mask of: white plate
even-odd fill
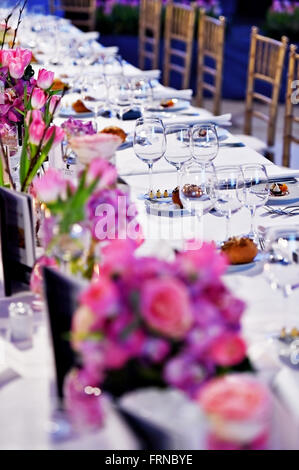
[[[78,113],[71,107],[63,107],[63,105],[60,109],[59,114],[60,117],[68,117],[83,118],[91,117],[94,115],[93,112]]]
[[[160,105],[160,102],[155,102],[152,106],[152,107],[148,109],[151,112],[162,112],[160,111],[167,112],[175,112],[180,111],[186,109],[190,106],[190,102],[186,100],[177,99],[175,104],[174,105],[174,106],[168,108],[164,108],[164,107]]]
[[[288,187],[290,193],[284,196],[270,196],[268,202],[268,204],[273,205],[285,205],[285,204],[289,205],[293,203],[299,202],[299,185],[298,183],[294,184],[290,183],[286,183]]]
[[[244,264],[234,265],[229,265],[227,269],[226,274],[231,274],[248,270],[256,266],[256,264],[262,260],[262,256],[259,252],[253,261],[254,262]]]

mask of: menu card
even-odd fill
[[[1,187],[0,190],[0,211],[1,233],[1,245],[5,295],[9,296],[13,294],[24,290],[28,290],[30,279],[30,275],[35,262],[35,242],[33,216],[32,199],[29,195]]]
[[[46,267],[43,269],[44,275],[44,292],[46,301],[52,336],[56,369],[58,397],[63,399],[63,385],[65,377],[71,368],[79,364],[76,356],[71,346],[70,339],[72,320],[73,315],[77,307],[79,294],[85,286],[84,282],[66,275],[52,268]]]

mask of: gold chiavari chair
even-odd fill
[[[85,27],[91,31],[95,29],[96,19],[96,0],[60,0],[59,4],[59,8],[71,16],[74,15],[74,18],[71,18],[72,23],[80,27]],[[51,13],[55,13],[57,6],[57,0],[50,0],[50,7]]]
[[[161,22],[162,0],[141,0],[139,10],[139,67],[144,70],[147,58],[150,60],[152,69],[157,69],[159,61],[160,34]]]
[[[223,59],[225,36],[226,19],[221,15],[219,19],[207,16],[204,9],[200,9],[199,23],[198,28],[198,56],[197,79],[197,91],[196,102],[197,106],[203,106],[203,98],[205,89],[213,95],[213,111],[214,115],[219,115],[221,106],[221,98],[223,63]],[[204,80],[207,74],[213,77],[214,85]],[[206,59],[212,59],[215,65],[215,68],[210,65],[209,66],[205,64]]]
[[[285,36],[279,41],[260,35],[257,27],[253,27],[252,30],[250,51],[247,88],[244,131],[245,135],[243,141],[249,146],[262,153],[271,154],[271,148],[274,144],[275,140],[279,95],[281,86],[282,73],[283,69],[288,40]],[[251,137],[246,137],[252,135],[252,125],[253,117],[263,120],[267,123],[267,144],[259,139]],[[255,91],[256,80],[264,84],[268,84],[271,89],[270,96]],[[268,106],[268,115],[254,108],[255,101]]]
[[[171,2],[166,5],[165,34],[164,70],[164,85],[169,87],[171,70],[182,76],[182,88],[188,88],[190,79],[193,39],[194,35],[195,13],[195,4],[187,5],[175,4]],[[185,50],[178,48],[176,44],[173,46],[173,41],[179,42],[185,46]],[[183,62],[183,66],[171,60],[175,57]]]
[[[299,55],[297,52],[296,54],[297,48],[295,45],[290,45],[290,50],[289,59],[288,76],[286,98],[285,113],[284,136],[283,159],[283,166],[290,166],[290,160],[291,144],[294,143],[299,144],[299,138],[293,134],[293,124],[299,124],[299,115],[295,116],[295,104],[299,105]]]

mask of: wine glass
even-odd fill
[[[200,222],[203,215],[209,212],[215,205],[217,200],[216,185],[216,177],[214,165],[203,166],[193,161],[193,162],[184,165],[181,171],[180,186],[180,199],[184,207],[190,212],[195,214],[198,218]]]
[[[216,168],[216,179],[217,201],[216,207],[221,214],[226,217],[226,233],[225,240],[230,239],[230,233],[231,217],[241,209],[242,203],[238,197],[238,192],[244,189],[244,183],[243,174],[240,166],[225,166]]]
[[[198,163],[204,166],[211,163],[216,157],[219,151],[219,141],[217,131],[215,125],[211,124],[199,124],[192,127],[190,135],[190,140],[191,152],[194,160]]]
[[[166,150],[166,140],[165,129],[162,121],[157,118],[145,118],[143,117],[136,120],[133,142],[133,147],[137,157],[148,165],[149,173],[149,188],[148,192],[149,196],[153,192],[152,181],[152,171],[154,163],[161,159],[164,155]]]
[[[240,202],[242,202],[245,207],[248,208],[251,214],[251,227],[248,236],[256,242],[258,241],[258,234],[256,228],[256,212],[257,208],[264,206],[268,200],[270,192],[270,184],[268,178],[266,167],[261,164],[247,164],[241,166],[244,182],[244,186],[238,190],[238,195]]]
[[[97,127],[97,119],[99,110],[103,108],[106,102],[107,96],[107,90],[106,83],[103,76],[88,76],[87,83],[83,86],[82,93],[82,100],[87,109],[90,109],[94,114],[94,120],[95,130]]]
[[[182,167],[186,162],[190,161],[192,157],[190,149],[190,130],[188,126],[180,125],[171,125],[167,126],[166,135],[166,139],[167,145],[165,155],[165,159],[172,165],[176,167],[177,173],[177,186],[179,186],[179,173]]]
[[[280,312],[288,312],[291,310],[286,303],[295,289],[299,287],[298,283],[299,275],[299,225],[285,225],[271,228],[267,230],[265,240],[264,273],[271,286],[275,290],[279,290],[283,293],[284,303]],[[290,315],[288,314],[284,319],[283,326],[286,333],[290,333],[291,328],[299,325],[290,325]],[[297,310],[296,305],[294,312]]]
[[[150,80],[134,78],[131,79],[131,83],[133,98],[133,104],[140,109],[141,115],[143,115],[146,110],[151,102],[153,98],[152,89],[150,82]]]
[[[129,80],[123,77],[115,77],[110,80],[109,91],[109,100],[116,113],[122,121],[124,113],[130,110],[132,105],[133,99],[133,95],[131,86]]]
[[[123,76],[123,64],[122,57],[119,55],[108,55],[104,58],[103,63],[103,67],[105,78],[108,84],[110,80],[114,77],[121,76]]]

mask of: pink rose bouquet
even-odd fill
[[[233,296],[223,283],[221,277],[226,268],[226,261],[216,250],[213,244],[204,244],[199,251],[181,252],[172,263],[152,258],[137,258],[134,252],[135,246],[131,239],[112,241],[103,248],[99,275],[81,295],[80,306],[73,317],[72,340],[73,348],[81,358],[82,369],[89,378],[91,387],[97,386],[118,396],[126,391],[145,386],[172,386],[180,389],[196,400],[200,390],[213,376],[241,367],[247,367],[246,346],[240,334],[240,320],[245,305]]]

